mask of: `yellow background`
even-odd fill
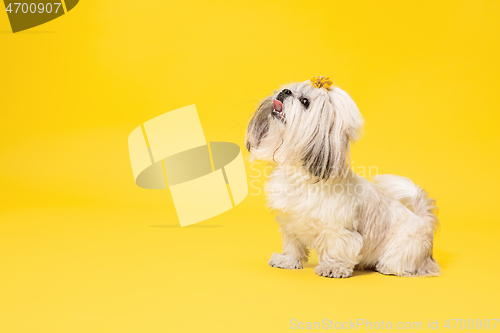
[[[301,321],[364,319],[397,322],[438,320],[441,327],[447,318],[480,319],[500,317],[498,277],[500,273],[498,193],[500,78],[500,1],[458,1],[150,1],[84,0],[65,16],[25,32],[11,34],[6,13],[0,13],[0,104],[2,129],[0,133],[0,332],[31,332],[288,332],[291,318]],[[189,227],[180,229],[169,191],[141,190],[134,183],[127,150],[127,135],[138,125],[162,113],[195,103],[208,141],[232,141],[243,147],[244,129],[258,101],[286,82],[306,80],[315,75],[329,75],[354,98],[365,118],[365,136],[353,146],[354,167],[377,166],[378,172],[404,175],[425,187],[438,202],[442,227],[435,243],[435,256],[443,268],[442,277],[423,279],[387,277],[374,272],[359,272],[345,281],[323,278],[314,275],[315,257],[300,271],[277,270],[266,266],[271,254],[282,250],[277,226],[265,205],[265,196],[252,187],[246,200],[229,212]],[[263,163],[246,168],[254,186],[261,189]]]

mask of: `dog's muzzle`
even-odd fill
[[[292,92],[288,89],[283,89],[273,101],[273,109],[272,114],[279,119],[284,122],[285,120],[285,115],[283,109],[283,105],[284,101],[287,97],[292,96]]]

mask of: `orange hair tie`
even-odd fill
[[[328,89],[333,85],[333,81],[328,77],[322,76],[316,76],[310,79],[310,80],[313,86],[317,88],[323,88]]]

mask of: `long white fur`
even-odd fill
[[[284,100],[283,109],[286,121],[281,121],[272,115],[272,99],[276,98],[277,93],[264,100],[250,122],[246,136],[247,146],[253,159],[259,159],[277,163],[266,186],[269,207],[276,212],[276,219],[280,226],[283,245],[282,254],[274,253],[269,261],[270,266],[288,269],[298,269],[303,267],[302,262],[307,261],[310,248],[317,250],[319,265],[314,269],[318,275],[337,278],[350,277],[355,269],[373,268],[384,274],[403,276],[439,276],[440,268],[432,256],[434,233],[438,223],[434,201],[428,197],[426,192],[413,184],[409,179],[391,175],[377,176],[374,183],[355,174],[349,167],[349,143],[357,139],[361,131],[363,120],[355,103],[346,92],[337,87],[326,89],[316,88],[307,82],[295,83],[282,87],[292,91],[292,95]],[[301,97],[309,99],[310,105],[306,109],[300,102]]]

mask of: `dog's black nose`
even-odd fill
[[[291,96],[292,94],[291,90],[287,89],[283,89],[278,95],[276,99],[283,103],[286,97]]]

